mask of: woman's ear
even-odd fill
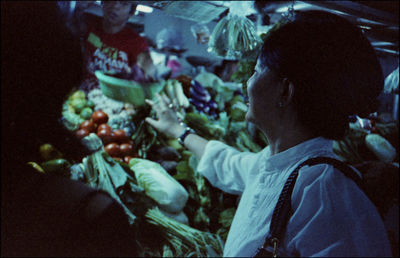
[[[293,83],[286,78],[285,77],[282,81],[281,88],[280,97],[280,101],[278,102],[278,106],[280,107],[284,107],[289,105],[292,102],[294,93],[294,87]]]

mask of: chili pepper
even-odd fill
[[[27,164],[29,165],[37,171],[44,174],[45,172],[42,167],[35,162],[28,162]]]

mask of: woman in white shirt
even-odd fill
[[[248,82],[249,105],[246,120],[255,124],[267,137],[269,146],[259,153],[241,152],[219,141],[208,141],[181,125],[173,111],[169,108],[170,100],[164,96],[159,96],[157,103],[147,100],[158,114],[158,120],[147,118],[147,122],[170,137],[180,138],[185,146],[199,158],[198,171],[206,177],[212,185],[232,194],[242,195],[229,232],[224,251],[224,256],[254,256],[268,234],[274,208],[284,185],[291,172],[302,162],[313,157],[335,157],[331,141],[343,137],[348,126],[348,116],[355,114],[364,115],[375,111],[378,103],[376,99],[383,87],[383,77],[380,65],[371,45],[359,29],[346,20],[330,13],[319,11],[308,11],[295,14],[294,18],[271,31],[265,40],[253,75]],[[383,223],[375,207],[355,182],[329,164],[301,167],[291,198],[292,211],[283,240],[279,246],[279,256],[391,256],[390,245]]]

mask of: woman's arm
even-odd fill
[[[259,156],[253,153],[243,153],[221,142],[214,141],[209,144],[209,141],[193,133],[189,133],[183,142],[184,146],[195,155],[199,161],[198,172],[207,178],[211,184],[226,192],[233,194],[241,194],[244,190],[249,172],[254,170]],[[161,132],[170,137],[177,138],[184,134],[186,128],[180,122],[173,109],[168,107],[172,103],[165,95],[161,96],[157,95],[154,100],[146,100],[153,108],[157,112],[158,120],[147,117],[145,121]],[[204,153],[207,145],[207,155]]]
[[[185,131],[185,127],[180,123],[178,118],[176,114],[173,109],[168,107],[172,102],[164,95],[157,95],[154,101],[150,100],[146,100],[147,103],[151,105],[156,112],[159,120],[155,120],[151,118],[146,118],[146,122],[150,124],[159,131],[172,138],[177,138],[181,136]],[[203,155],[206,146],[209,141],[193,133],[190,133],[184,140],[183,142],[186,148],[187,148],[194,153],[196,157],[200,160]]]

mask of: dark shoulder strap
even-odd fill
[[[294,170],[290,175],[287,180],[280,195],[276,206],[274,210],[270,226],[270,232],[266,239],[266,243],[268,246],[267,242],[274,238],[279,240],[283,239],[286,230],[286,226],[290,216],[291,210],[291,197],[298,174],[300,169],[305,166],[311,166],[319,164],[328,164],[332,165],[341,172],[345,175],[350,178],[362,189],[362,184],[361,179],[357,173],[353,169],[343,162],[333,158],[327,157],[314,157],[316,158],[311,158],[303,162],[298,166]]]

